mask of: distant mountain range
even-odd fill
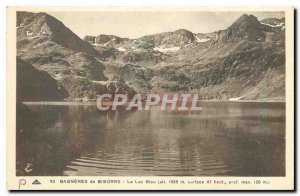
[[[148,35],[135,39],[123,38],[113,35],[86,36],[82,40],[61,22],[55,18],[45,13],[17,12],[17,19],[17,85],[21,87],[17,93],[18,99],[25,101],[34,101],[94,99],[96,94],[111,93],[124,93],[130,95],[137,93],[198,93],[201,99],[236,100],[285,100],[285,19],[269,18],[259,21],[252,15],[242,15],[230,26],[226,29],[210,33],[196,33],[181,29],[175,31]],[[31,93],[24,93],[23,89],[30,89]],[[48,93],[42,93],[42,89],[48,89]],[[37,86],[35,83],[42,84]]]

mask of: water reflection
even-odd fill
[[[22,128],[22,123],[19,123],[17,134],[17,175],[128,175],[132,176],[141,175],[182,175],[186,176],[195,175],[256,176],[280,176],[285,175],[285,104],[259,103],[205,103],[202,111],[193,112],[171,111],[160,111],[158,107],[148,111],[119,111],[101,112],[97,110],[95,106],[30,106],[38,120],[29,127]],[[31,171],[28,171],[28,163],[30,167]]]

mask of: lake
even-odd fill
[[[158,107],[154,107],[149,111],[98,111],[95,105],[26,105],[25,110],[17,113],[17,176],[23,176],[59,176],[63,175],[80,176],[213,176],[285,176],[285,103],[203,102],[203,111],[161,111]]]

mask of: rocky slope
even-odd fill
[[[235,100],[239,99],[272,100],[284,100],[285,94],[284,86],[285,70],[285,20],[272,18],[259,21],[252,15],[243,15],[226,29],[210,33],[194,33],[184,29],[180,29],[176,31],[144,36],[136,39],[123,38],[112,35],[87,36],[82,40],[56,19],[44,13],[35,14],[29,13],[20,13],[18,17],[17,31],[18,35],[17,40],[18,56],[38,69],[45,71],[62,86],[66,89],[70,99],[85,98],[92,98],[97,94],[108,92],[114,93],[121,92],[128,94],[153,92],[157,93],[174,92],[187,92],[198,93],[202,99],[210,99]],[[64,37],[70,40],[63,40],[57,37]]]

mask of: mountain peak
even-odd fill
[[[31,12],[23,11],[18,11],[17,14],[17,27],[24,26],[28,25],[34,21],[36,22],[34,23],[43,22],[47,23],[49,22],[58,21],[57,19],[48,14],[44,12],[35,13]]]
[[[276,18],[266,18],[260,21],[261,24],[266,25],[270,27],[276,27],[281,28],[285,26],[285,18],[280,18],[282,19]]]
[[[249,17],[249,15],[245,14],[241,15],[236,21],[240,21],[247,20]]]
[[[255,41],[259,40],[263,40],[265,37],[265,35],[262,29],[261,24],[257,19],[255,16],[251,15],[244,14],[238,18],[233,24],[224,31],[223,30],[223,35],[221,36],[221,40],[224,41],[238,41],[246,39]]]
[[[255,25],[259,24],[259,22],[255,16],[251,15],[244,14],[238,18],[231,26],[236,25],[246,24],[249,25]]]
[[[174,33],[183,34],[188,34],[192,33],[192,32],[186,29],[179,29],[175,31],[174,32]]]

